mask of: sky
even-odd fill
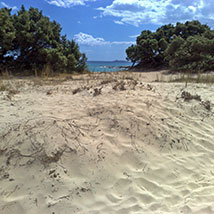
[[[214,24],[214,0],[0,0],[0,8],[5,7],[12,8],[12,12],[16,13],[23,4],[27,9],[31,6],[43,11],[43,14],[53,20],[57,21],[62,27],[62,35],[66,34],[68,39],[74,39],[79,44],[81,52],[85,52],[89,60],[100,60],[104,61],[117,60],[125,60],[126,56],[125,52],[126,48],[135,43],[136,37],[140,34],[142,30],[149,30],[154,31],[160,26],[165,24],[195,20],[199,20],[201,23],[206,24],[213,28]]]

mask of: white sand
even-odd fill
[[[156,73],[144,74],[105,74],[80,77],[57,85],[33,86],[29,80],[11,80],[10,84],[15,88],[20,85],[18,94],[8,96],[8,92],[0,92],[0,214],[74,214],[100,214],[185,213],[214,213],[214,112],[213,108],[214,98],[214,85],[190,84],[185,88],[183,83],[151,83],[147,82],[155,79]],[[207,110],[201,102],[196,100],[185,101],[181,96],[182,90],[199,95],[203,101],[211,100],[211,111]],[[102,90],[100,95],[93,96],[95,87]],[[79,86],[82,90],[75,94],[71,93]]]

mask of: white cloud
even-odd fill
[[[69,8],[70,7],[80,5],[85,5],[86,2],[93,1],[97,1],[95,0],[45,0],[50,4],[55,5],[59,7]]]
[[[77,43],[81,45],[91,46],[95,46],[112,45],[130,45],[134,43],[135,42],[127,41],[117,41],[109,42],[111,41],[106,41],[102,38],[96,37],[98,38],[91,36],[93,35],[86,34],[81,32],[78,34],[74,35],[74,39]]]
[[[123,25],[125,24],[121,21],[119,21],[115,20],[114,23],[116,24]]]
[[[128,37],[132,38],[136,38],[141,34],[136,34],[138,35],[132,35]]]
[[[136,43],[132,41],[112,41],[114,42],[110,42],[110,44],[115,45],[131,45]]]
[[[197,19],[206,23],[213,25],[214,19],[214,0],[114,0],[111,4],[105,7],[98,8],[101,12],[103,16],[111,16],[119,18],[121,22],[130,24],[136,26],[146,23],[147,24],[166,24],[170,23],[183,22],[189,20]]]
[[[5,3],[6,2],[1,2],[1,4],[2,6],[7,8],[10,9],[14,10],[18,10],[19,9],[15,6],[12,7]]]
[[[80,32],[79,34],[74,35],[74,40],[78,43],[82,45],[87,45],[91,46],[100,45],[105,45],[109,43],[107,42],[102,38],[95,38],[91,35]]]

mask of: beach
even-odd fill
[[[60,80],[52,78],[42,80],[38,78],[1,80],[0,103],[0,214],[36,214],[40,213],[53,214],[137,214],[187,213],[208,214],[214,213],[214,204],[213,200],[214,190],[214,98],[213,94],[214,84],[178,83],[157,81],[157,75],[163,80],[170,78],[158,72],[133,73],[129,72],[114,72],[112,73],[98,73],[78,75]]]

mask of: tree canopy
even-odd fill
[[[199,21],[188,21],[185,23],[177,23],[175,26],[170,24],[164,25],[159,28],[154,32],[146,30],[142,31],[140,35],[136,38],[136,45],[133,45],[127,48],[126,52],[128,61],[129,59],[133,64],[138,63],[138,66],[142,66],[149,65],[152,67],[165,65],[169,67],[174,70],[193,71],[206,71],[214,69],[214,32],[209,26],[201,24]]]
[[[23,5],[20,10],[16,14],[12,15],[10,9],[4,8],[0,9],[0,71],[7,69],[14,71],[26,71],[31,72],[35,70],[41,71],[48,64],[50,65],[53,72],[65,72],[70,73],[74,71],[81,72],[87,69],[86,62],[86,55],[80,52],[78,44],[73,40],[69,41],[65,35],[61,35],[61,26],[56,21],[52,21],[47,17],[43,15],[42,11],[31,7],[27,11]]]

